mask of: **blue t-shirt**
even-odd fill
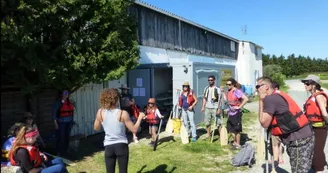
[[[14,140],[15,140],[15,137],[11,137],[5,141],[2,147],[3,150],[10,151],[11,147],[12,148]],[[11,165],[10,162],[1,162],[1,164],[9,166]]]
[[[186,97],[183,93],[182,96],[182,108],[184,109],[188,109],[189,107],[187,100],[187,95]]]

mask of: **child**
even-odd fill
[[[9,152],[11,149],[14,141],[20,130],[24,125],[25,124],[19,123],[15,123],[13,126],[12,125],[8,131],[8,137],[6,141],[4,143],[2,147],[2,158],[1,165],[11,166],[9,165],[11,165],[9,161],[9,155],[8,157]]]
[[[34,123],[35,116],[30,112],[25,112],[24,115],[24,119],[23,124],[24,122],[26,126],[31,127],[37,130],[38,130],[38,128],[35,122]],[[45,148],[45,144],[43,140],[40,135],[39,135],[35,144],[40,150],[43,150]]]
[[[156,136],[157,128],[158,130],[159,119],[162,119],[163,117],[160,112],[158,108],[157,108],[155,104],[155,100],[154,98],[150,98],[148,102],[146,118],[146,120],[149,124],[149,129],[151,136],[152,134],[152,139],[149,145],[152,146],[155,144]]]

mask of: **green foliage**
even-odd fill
[[[328,58],[322,59],[318,59],[302,56],[300,55],[297,57],[293,54],[286,57],[282,55],[278,57],[274,55],[263,54],[262,57],[263,62],[263,66],[270,65],[277,65],[281,67],[282,68],[282,72],[285,76],[290,77],[295,76],[306,73],[321,72],[327,72],[328,70]]]
[[[129,7],[133,1],[121,0],[61,0],[57,1],[51,0],[30,1],[24,0],[20,1],[16,0],[3,0],[2,7],[3,17],[1,21],[1,80],[2,84],[12,84],[20,86],[27,93],[32,93],[42,88],[61,89],[67,88],[72,91],[88,83],[100,83],[105,80],[119,79],[127,70],[134,68],[137,65],[139,57],[139,52],[137,40],[137,27],[135,18],[129,14]]]
[[[279,83],[280,86],[284,86],[285,84],[284,80],[285,80],[286,77],[285,76],[282,72],[283,72],[283,70],[280,66],[276,65],[266,65],[265,67],[264,65],[263,71],[263,75],[266,76],[270,77],[272,80],[278,83]]]

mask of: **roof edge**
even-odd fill
[[[202,25],[187,19],[183,17],[177,15],[173,13],[167,11],[155,6],[148,3],[144,2],[140,0],[134,0],[134,3],[142,6],[153,10],[166,15],[182,21],[192,25],[203,29],[213,33],[220,36],[231,40],[237,42],[241,41],[237,39],[229,36],[227,35],[214,30]]]

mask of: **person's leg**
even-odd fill
[[[236,123],[236,137],[235,135],[236,140],[236,144],[240,146],[240,142],[242,129],[242,113],[240,113],[242,112],[238,113],[234,116],[236,116],[237,125]]]
[[[65,131],[66,127],[65,123],[59,122],[58,123],[57,138],[57,155],[59,156],[63,154],[64,149],[65,135]]]
[[[282,142],[279,141],[278,145],[279,151],[279,157],[278,158],[279,162],[277,163],[282,164],[284,163],[283,154],[283,149]]]
[[[182,112],[181,112],[183,119],[183,123],[185,127],[186,128],[188,133],[188,138],[190,135],[190,130],[188,119],[190,121],[189,117],[188,116],[188,111],[183,109],[182,108]]]
[[[210,131],[211,133],[211,115],[210,110],[209,108],[205,108],[204,117],[204,122],[206,127],[207,133],[207,137],[210,137],[211,136]]]
[[[152,141],[155,142],[157,133],[156,134],[157,130],[157,126],[155,125],[153,125],[152,128]]]
[[[314,136],[312,136],[310,137],[301,139],[291,142],[287,147],[287,152],[290,158],[290,161],[292,173],[308,173],[308,172],[311,168],[311,162],[313,154],[314,144]]]
[[[325,128],[313,128],[314,130],[315,137],[314,152],[312,162],[312,167],[316,172],[317,173],[323,173],[326,161],[325,156],[324,149],[327,137],[327,129]]]
[[[119,171],[119,173],[127,173],[128,171],[128,167],[129,153],[129,149],[127,144],[121,143],[120,144],[116,144],[115,151],[115,152],[117,156]]]
[[[66,168],[64,164],[55,164],[57,165],[53,165],[42,169],[40,173],[67,173],[68,171],[67,172]]]
[[[272,136],[272,141],[271,139],[272,143],[273,157],[273,161],[277,161],[278,163],[279,159],[279,152],[280,154],[279,149],[280,149],[279,145],[279,142],[276,136]]]
[[[191,128],[192,137],[192,141],[193,141],[195,142],[197,137],[196,130],[196,126],[194,120],[194,112],[192,111],[187,111],[187,113],[189,120]]]
[[[117,156],[115,154],[115,147],[114,145],[116,144],[105,146],[105,152],[104,154],[105,158],[106,172],[109,173],[115,173],[116,160]]]
[[[64,153],[67,153],[68,151],[68,149],[70,141],[70,135],[73,124],[73,122],[67,122],[65,125],[65,135],[64,146],[64,150],[63,148]]]

